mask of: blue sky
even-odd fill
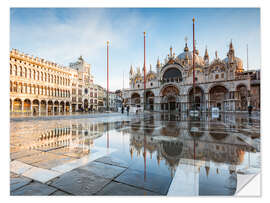
[[[123,87],[123,71],[125,76],[125,87],[128,87],[128,74],[131,63],[134,68],[143,66],[143,31],[147,31],[146,48],[147,66],[148,70],[150,63],[154,68],[158,57],[163,60],[169,52],[170,45],[177,56],[183,52],[185,42],[184,38],[187,37],[190,50],[192,46],[192,17],[196,18],[196,30],[195,34],[197,45],[200,55],[204,55],[205,47],[207,46],[211,61],[215,56],[216,50],[220,59],[225,58],[228,50],[228,45],[232,39],[235,48],[236,56],[240,57],[243,61],[244,66],[246,69],[246,46],[248,43],[249,51],[249,65],[250,69],[257,69],[261,67],[260,44],[260,8],[254,8],[142,8],[108,8],[104,9],[92,8],[12,8],[10,13],[11,17],[10,34],[10,48],[15,48],[25,53],[43,58],[67,66],[70,62],[74,62],[81,54],[87,62],[91,64],[95,82],[106,88],[106,41],[110,40],[110,89],[115,90]]]

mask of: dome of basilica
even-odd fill
[[[244,69],[243,68],[243,63],[241,59],[237,57],[234,57],[234,61],[237,65],[237,69],[240,70]],[[229,59],[227,56],[226,58],[222,60],[222,62],[227,63],[229,63]]]
[[[188,59],[190,61],[192,61],[193,57],[193,53],[192,51],[186,52],[186,51],[182,53],[177,56],[177,58],[181,61]],[[203,58],[195,53],[195,63],[202,66],[204,65],[204,61]]]

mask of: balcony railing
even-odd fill
[[[171,83],[173,82],[174,83],[178,83],[182,82],[182,78],[176,77],[172,77],[174,78],[169,78],[160,80],[161,85],[162,84]]]

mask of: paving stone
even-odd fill
[[[110,182],[110,180],[105,178],[99,177],[90,172],[86,170],[75,170],[68,172],[59,177],[52,181],[50,185],[74,195],[91,195],[97,192],[103,188],[104,186]]]
[[[11,162],[10,165],[10,171],[17,174],[21,174],[25,172],[31,168],[33,167],[29,165],[16,160],[15,160]]]
[[[14,152],[11,152],[10,156],[12,161],[13,160],[16,160],[21,158],[35,155],[40,153],[39,151],[29,150],[22,150]]]
[[[51,196],[69,196],[72,195],[65,192],[58,190],[57,191],[51,194]]]
[[[56,159],[61,160],[61,159],[63,160],[67,159],[70,157],[55,154],[47,152],[41,152],[34,154],[30,156],[24,157],[17,160],[31,165],[34,163],[36,163],[45,161],[58,160]]]
[[[101,163],[97,162],[91,162],[91,163],[77,169],[86,170],[98,176],[105,178],[112,179],[116,177],[124,171],[127,169],[125,168],[119,167],[111,165]]]
[[[141,188],[142,188],[161,194],[167,194],[170,185],[172,180],[172,178],[165,176],[155,174],[147,172],[145,176],[143,171],[136,170],[132,169],[127,169],[127,170],[115,179],[115,181],[123,183]]]
[[[95,162],[99,162],[112,165],[117,166],[123,167],[127,168],[129,165],[128,163],[123,160],[115,158],[116,157],[109,156],[105,156],[100,158],[96,160],[95,161]]]
[[[111,183],[106,186],[100,191],[97,193],[95,194],[101,196],[105,195],[112,196],[150,196],[155,196],[160,194],[152,192],[142,189],[131,186],[125,184],[119,183],[112,181]]]
[[[20,196],[18,195],[25,196],[34,196],[49,195],[57,190],[58,189],[56,189],[45,184],[43,184],[36,182],[32,182],[34,183],[31,183],[14,191],[11,192],[11,195],[14,196]]]
[[[56,177],[62,175],[58,172],[54,171],[40,168],[34,167],[32,167],[32,168],[22,174],[23,176],[28,177],[35,180],[43,183],[47,182],[52,179]]]
[[[51,160],[44,160],[36,163],[30,164],[32,165],[40,168],[49,169],[53,168],[66,163],[70,162],[74,160],[76,160],[76,159],[71,157],[63,156],[62,158],[58,158]]]
[[[10,191],[13,191],[19,188],[28,184],[33,180],[30,179],[25,177],[15,176],[14,175],[10,177]]]

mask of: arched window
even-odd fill
[[[166,81],[178,82],[179,80],[179,82],[182,81],[182,76],[181,71],[176,68],[170,68],[167,70],[166,71],[163,76],[163,80]]]
[[[24,68],[25,74],[25,78],[27,78],[27,68],[26,67]]]
[[[15,76],[19,75],[18,74],[17,66],[15,64]]]
[[[31,76],[31,69],[29,67],[28,71],[29,75],[29,79],[33,78]]]
[[[13,74],[12,69],[12,65],[10,63],[10,75],[12,75]]]
[[[20,65],[19,70],[19,76],[23,77],[22,76],[22,67]]]

